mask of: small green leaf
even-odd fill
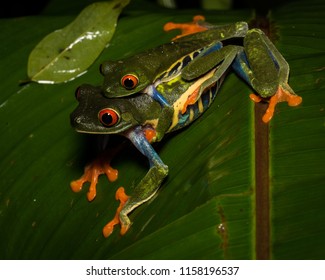
[[[46,36],[33,50],[30,54],[28,62],[28,75],[31,80],[42,83],[58,83],[68,81],[75,78],[85,72],[88,67],[92,64],[106,46],[112,37],[115,30],[117,19],[122,10],[129,2],[129,0],[115,0],[104,2],[96,2],[86,7],[78,16],[74,21],[62,29],[53,32]]]

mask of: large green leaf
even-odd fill
[[[1,20],[1,60],[0,73],[2,77],[0,101],[1,162],[0,167],[0,259],[243,259],[262,258],[285,259],[323,259],[325,255],[325,202],[325,138],[324,120],[325,90],[324,74],[325,46],[323,28],[325,21],[325,5],[319,0],[292,3],[272,11],[271,37],[276,39],[276,44],[291,66],[290,84],[303,99],[301,106],[292,108],[280,103],[269,126],[261,125],[259,114],[265,107],[260,104],[255,106],[249,99],[250,88],[233,74],[228,76],[211,108],[197,121],[187,129],[171,135],[155,147],[170,170],[170,174],[153,200],[137,209],[130,215],[134,225],[127,234],[121,238],[117,230],[106,240],[100,230],[113,216],[118,203],[113,199],[116,188],[122,184],[130,194],[132,187],[147,172],[147,161],[130,145],[111,163],[120,171],[119,180],[109,184],[106,178],[100,178],[97,198],[90,204],[86,199],[86,191],[76,194],[70,190],[69,183],[80,176],[84,165],[96,155],[96,137],[74,133],[69,123],[69,114],[77,104],[74,98],[75,88],[82,83],[99,84],[103,81],[97,69],[102,60],[121,58],[168,41],[174,34],[164,34],[161,27],[168,21],[190,21],[192,16],[203,11],[170,11],[149,7],[145,12],[131,4],[121,18],[111,44],[85,75],[65,84],[51,85],[30,84],[19,87],[19,81],[26,79],[27,56],[41,38],[71,21],[74,17],[54,15]],[[209,22],[217,24],[241,20],[252,21],[255,13],[246,11],[204,12]],[[62,5],[51,5],[62,9]]]

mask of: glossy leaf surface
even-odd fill
[[[28,65],[28,75],[31,80],[42,83],[58,83],[67,81],[75,78],[79,75],[83,74],[87,69],[96,59],[107,45],[114,33],[118,16],[123,8],[128,4],[129,0],[116,0],[112,1],[98,2],[93,3],[82,10],[78,17],[65,27],[49,34],[38,43],[29,56]]]

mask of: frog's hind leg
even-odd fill
[[[229,45],[209,53],[194,60],[189,64],[182,70],[182,78],[189,81],[197,78],[203,75],[209,71],[215,68],[217,69],[212,80],[209,80],[210,83],[218,81],[229,68],[233,62],[237,54],[237,53],[241,51],[242,47],[231,45]]]
[[[230,45],[222,48],[213,52],[207,54],[195,60],[185,67],[182,72],[182,77],[186,80],[191,80],[195,79],[199,77],[203,77],[205,74],[209,75],[207,72],[214,69],[214,71],[210,77],[204,80],[195,93],[195,96],[191,96],[191,102],[186,102],[182,112],[186,111],[186,107],[193,104],[201,97],[202,93],[206,89],[218,83],[222,82],[223,78],[232,64],[238,53],[241,51],[242,47],[238,46]]]
[[[263,122],[267,122],[272,118],[276,104],[285,101],[291,106],[296,106],[300,104],[302,100],[301,97],[297,96],[288,84],[289,71],[289,67],[288,63],[265,34],[259,29],[250,29],[244,39],[244,50],[238,54],[233,64],[235,72],[250,84],[254,90],[258,93],[261,98],[251,95],[251,98],[257,102],[268,97],[269,101],[269,106],[263,118]]]
[[[217,88],[219,88],[229,68],[232,64],[237,55],[243,48],[239,46],[229,45],[200,57],[192,62],[182,70],[182,77],[186,80],[192,80],[201,77],[202,81],[196,90],[195,89],[191,95],[189,95],[182,109],[182,115],[186,112],[188,106],[196,103],[199,99],[204,91],[209,88],[214,86]]]

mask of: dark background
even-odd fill
[[[2,4],[2,8],[0,12],[0,17],[3,18],[14,17],[18,17],[32,15],[36,15],[41,13],[50,1],[51,0],[28,0],[30,1],[22,0],[17,0],[15,1],[8,1]],[[273,8],[276,6],[283,4],[287,2],[298,1],[296,0],[262,0],[264,1],[256,0],[233,0],[232,3],[231,9],[235,9],[252,8],[256,10],[258,14],[267,14],[268,10]],[[180,9],[198,9],[202,8],[201,0],[174,0],[176,7]],[[146,0],[149,2],[157,2],[159,1],[153,0]],[[210,0],[213,1],[219,1],[217,0]]]

